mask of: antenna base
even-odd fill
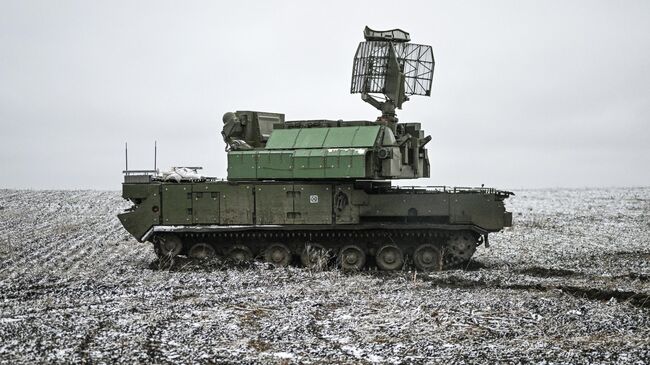
[[[374,97],[366,93],[362,93],[361,96],[362,100],[370,104],[374,107],[382,112],[382,115],[377,118],[377,122],[381,124],[385,125],[391,128],[395,133],[395,126],[398,121],[395,111],[396,107],[393,101],[389,99],[382,101],[378,100]]]

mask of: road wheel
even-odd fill
[[[267,247],[264,253],[264,257],[265,261],[270,263],[277,267],[284,267],[289,265],[292,256],[290,251],[286,245],[278,243],[274,243]]]
[[[422,271],[438,271],[442,270],[443,263],[442,261],[442,257],[438,249],[434,245],[430,244],[423,244],[418,246],[414,253],[413,258],[414,263],[417,268]]]
[[[226,255],[227,259],[235,263],[239,263],[251,261],[253,257],[251,250],[247,246],[243,245],[233,245],[228,251]]]
[[[401,250],[396,245],[389,244],[381,247],[377,252],[375,256],[376,262],[378,267],[383,270],[387,271],[391,271],[399,269],[403,266],[403,255]]]
[[[349,245],[344,247],[340,250],[338,260],[341,266],[342,270],[347,271],[357,271],[362,270],[365,265],[366,261],[366,255],[364,251],[359,246],[353,245]]]
[[[301,254],[301,261],[304,267],[312,269],[322,270],[322,269],[326,268],[331,258],[330,250],[326,249],[323,245],[316,243],[308,243],[304,248]]]
[[[214,257],[216,254],[215,249],[211,246],[205,243],[196,243],[189,249],[188,256],[194,259],[205,259]]]

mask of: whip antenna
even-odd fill
[[[154,141],[154,170],[157,171],[157,141]]]
[[[125,142],[125,172],[129,171],[128,170],[128,144],[129,143]]]

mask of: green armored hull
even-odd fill
[[[372,264],[384,270],[394,270],[411,263],[421,270],[439,270],[456,266],[469,260],[479,245],[488,245],[488,235],[511,225],[512,215],[504,209],[504,201],[511,193],[490,188],[392,187],[390,180],[430,177],[430,167],[426,146],[432,139],[424,134],[419,122],[401,123],[394,112],[412,95],[429,95],[433,73],[433,54],[430,46],[411,44],[408,33],[398,30],[378,32],[365,28],[365,41],[359,45],[355,59],[351,91],[383,113],[374,121],[313,120],[286,121],[283,114],[252,111],[229,112],[224,115],[222,132],[228,156],[228,177],[226,181],[200,176],[185,168],[167,175],[152,171],[126,171],[122,197],[133,202],[133,207],[118,216],[124,227],[140,241],[152,242],[157,253],[164,258],[185,255],[195,258],[217,256],[236,261],[260,258],[278,266],[299,262],[308,267],[334,262],[343,269],[358,270]]]
[[[394,265],[380,258],[375,261],[383,268],[400,267],[410,257],[420,269],[428,270],[454,266],[468,260],[480,243],[487,243],[488,233],[498,231],[511,224],[511,214],[505,211],[503,201],[509,193],[492,189],[414,188],[394,188],[382,183],[320,182],[287,183],[281,182],[242,182],[208,181],[189,183],[152,182],[146,183],[124,183],[124,197],[137,202],[136,209],[119,215],[120,220],[129,232],[141,241],[153,241],[162,255],[186,255],[197,257],[216,255],[237,260],[264,258],[275,264],[287,265],[296,257],[302,257],[303,264],[310,265],[309,250],[325,250],[333,257],[339,256],[339,263],[346,268],[360,269],[366,264],[368,255],[374,258],[383,250],[396,251]],[[339,253],[346,247],[354,252],[357,259],[351,261]]]

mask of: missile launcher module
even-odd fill
[[[413,95],[429,96],[433,79],[434,57],[430,46],[410,43],[410,35],[402,30],[374,31],[366,27],[354,59],[351,90],[382,113],[375,121],[311,120],[285,121],[284,114],[253,111],[228,112],[224,115],[222,135],[226,144],[228,167],[226,181],[198,175],[197,168],[178,168],[162,176],[157,170],[125,170],[122,196],[134,204],[118,216],[126,230],[141,242],[151,242],[158,256],[170,258],[180,254],[195,258],[219,257],[235,261],[261,259],[279,267],[297,263],[311,268],[330,262],[345,270],[361,270],[367,267],[376,267],[382,270],[397,270],[408,264],[425,271],[453,268],[467,263],[479,245],[488,246],[488,234],[512,225],[512,215],[504,209],[504,200],[513,193],[491,188],[393,187],[391,180],[430,177],[430,168],[426,146],[430,141],[419,123],[405,123],[398,120],[396,110]]]

